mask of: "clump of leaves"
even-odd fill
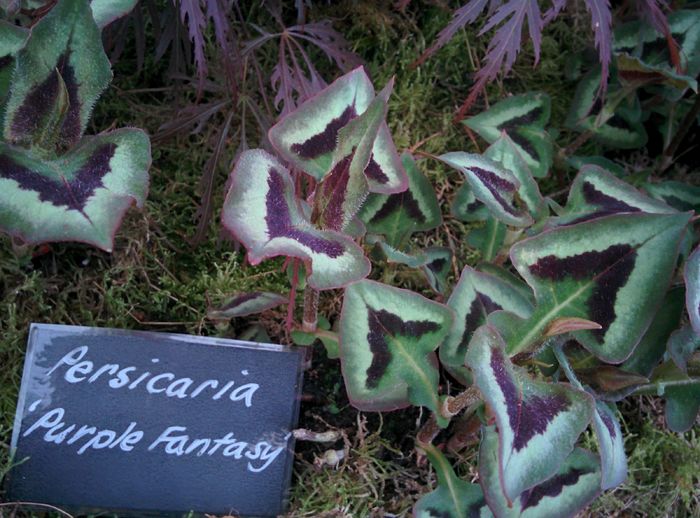
[[[12,75],[0,97],[4,102],[0,118],[3,132],[0,142],[0,229],[14,237],[17,244],[28,245],[57,241],[83,241],[108,251],[112,250],[114,235],[126,210],[134,203],[142,207],[147,193],[150,162],[150,143],[145,133],[137,129],[121,129],[93,136],[84,135],[94,104],[111,79],[110,65],[102,47],[100,29],[86,0],[61,0],[28,31],[5,22],[0,25],[0,40],[10,42],[4,61]],[[108,10],[101,10],[98,19],[104,21],[117,14]]]
[[[258,149],[243,154],[232,172],[222,222],[245,246],[252,263],[279,254],[303,261],[307,275],[302,340],[307,345],[309,336],[333,341],[333,354],[339,354],[346,390],[352,405],[363,411],[390,411],[412,406],[424,407],[430,414],[416,440],[438,473],[438,487],[418,501],[413,512],[418,516],[573,516],[604,491],[622,484],[627,476],[627,463],[616,403],[631,394],[655,393],[666,398],[666,424],[674,431],[686,431],[694,423],[700,407],[700,335],[696,326],[700,319],[700,252],[691,226],[696,220],[691,192],[680,198],[671,197],[674,185],[642,192],[604,168],[606,159],[578,159],[578,171],[564,206],[542,196],[535,178],[547,176],[554,163],[554,143],[549,131],[549,99],[533,93],[505,100],[466,123],[492,145],[482,154],[455,151],[432,157],[462,173],[466,182],[454,200],[453,215],[469,221],[482,221],[486,225],[469,237],[489,263],[464,268],[446,303],[363,277],[369,272],[368,247],[372,258],[432,270],[435,291],[447,294],[451,288],[429,263],[432,251],[412,249],[412,233],[438,226],[441,218],[435,194],[412,157],[404,153],[402,169],[384,124],[388,87],[375,97],[365,73],[360,68],[341,78],[278,123],[269,134],[282,160]],[[459,478],[435,442],[445,428],[449,446],[464,424],[481,429],[478,485]],[[342,309],[336,325],[315,329],[315,289],[344,288]],[[579,446],[582,433],[590,426],[598,441],[597,455]],[[690,325],[680,325],[685,299]],[[464,385],[461,392],[446,387]]]
[[[507,73],[512,67],[525,39],[532,42],[536,63],[539,59],[542,31],[547,24],[558,17],[568,4],[567,0],[552,0],[550,7],[543,13],[537,0],[471,0],[454,12],[452,20],[439,34],[436,40],[416,61],[413,65],[420,65],[452,39],[457,32],[466,25],[474,23],[485,11],[488,17],[479,33],[479,37],[495,29],[495,33],[489,43],[483,66],[477,71],[474,84],[468,96],[458,111],[456,118],[461,120],[489,82],[496,78],[499,72]],[[613,44],[612,29],[612,13],[609,0],[584,0],[590,14],[596,48],[598,49],[601,72],[598,83],[599,93],[603,93],[606,88]],[[641,16],[651,21],[653,25],[668,41],[669,48],[673,49],[674,45],[663,10],[668,6],[665,0],[640,0],[635,3]],[[524,38],[523,33],[526,25],[529,38]]]

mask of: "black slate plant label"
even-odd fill
[[[283,513],[293,460],[293,440],[291,432],[297,420],[301,382],[301,352],[280,346],[183,335],[54,325],[32,324],[11,445],[16,465],[9,473],[9,500],[47,503],[76,511],[100,509],[119,510],[127,514],[200,512],[252,516],[271,516]]]

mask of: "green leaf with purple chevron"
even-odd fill
[[[342,370],[349,399],[355,408],[368,411],[391,410],[411,405],[424,406],[436,413],[440,411],[441,399],[438,394],[438,384],[439,376],[435,351],[446,336],[453,319],[452,311],[447,307],[410,291],[392,287],[373,281],[363,280],[346,287],[340,321],[340,349]],[[441,419],[441,424],[447,424]]]
[[[476,198],[470,186],[469,182],[464,182],[455,195],[451,204],[451,214],[456,218],[462,221],[468,222],[483,221],[490,217],[488,208],[480,201]]]
[[[579,318],[599,323],[601,329],[576,331],[574,337],[602,360],[611,363],[619,363],[628,358],[645,333],[665,294],[675,268],[679,245],[690,217],[689,213],[649,214],[640,212],[616,214],[550,230],[519,242],[511,248],[511,262],[535,292],[537,306],[531,318],[526,321],[514,323],[508,334],[508,350],[511,355],[537,349],[548,326],[557,318]]]
[[[675,286],[668,290],[659,309],[655,315],[646,333],[635,348],[634,352],[621,366],[622,370],[648,377],[663,358],[670,335],[678,328],[685,305],[685,290],[683,286]]]
[[[623,483],[627,478],[627,462],[620,424],[613,409],[606,402],[596,401],[596,410],[593,421],[594,427],[598,441],[601,458],[601,469],[602,473],[601,488],[605,490],[613,488]]]
[[[408,188],[402,192],[390,195],[370,194],[360,212],[360,217],[365,224],[369,232],[383,235],[389,245],[395,248],[400,248],[405,245],[413,232],[430,230],[440,225],[442,221],[441,212],[435,192],[429,180],[421,171],[413,158],[409,153],[405,152],[400,158],[408,176]]]
[[[330,171],[333,160],[333,153],[337,145],[339,131],[351,121],[366,111],[375,97],[374,87],[361,66],[340,78],[277,123],[269,132],[270,141],[279,153],[294,166],[320,180]],[[368,181],[370,191],[386,194],[404,191],[407,184],[406,174],[400,160],[386,123],[382,123],[372,149],[371,157],[364,171]]]
[[[683,95],[686,86],[692,87],[692,81],[700,72],[700,14],[695,10],[679,10],[668,15],[668,26],[677,48],[677,54],[683,74],[679,74],[674,68],[665,34],[660,33],[648,24],[638,21],[624,24],[615,30],[613,51],[617,55],[636,60],[646,68],[635,65],[644,73],[652,73],[656,76],[667,75],[672,79],[672,88],[656,86],[652,90],[672,101],[678,100]],[[690,85],[683,84],[690,82]]]
[[[369,273],[370,267],[362,249],[350,238],[337,232],[320,230],[312,225],[307,218],[299,200],[295,196],[294,184],[288,171],[275,157],[262,150],[250,150],[241,154],[230,176],[229,189],[224,204],[222,215],[223,224],[247,248],[249,261],[255,265],[265,259],[281,255],[303,259],[308,273],[307,284],[318,290],[342,287],[350,282],[364,278]]]
[[[533,177],[533,173],[530,167],[524,159],[518,147],[513,140],[509,137],[507,133],[503,133],[499,139],[497,140],[485,151],[484,156],[502,165],[502,167],[511,172],[516,177],[520,184],[518,190],[518,194],[534,221],[539,221],[548,216],[549,212],[546,204]]]
[[[468,345],[474,332],[485,323],[487,315],[495,311],[502,310],[510,311],[523,318],[530,317],[533,307],[531,301],[527,298],[510,282],[490,274],[477,271],[467,265],[462,272],[459,280],[446,304],[455,311],[455,319],[447,338],[440,347],[439,352],[441,363],[457,380],[466,385],[471,384],[472,378],[470,370],[465,366],[465,357]]]
[[[586,165],[591,165],[596,166],[606,171],[619,178],[626,176],[627,173],[623,167],[617,163],[611,160],[601,156],[571,156],[566,161],[568,165],[577,170],[581,169]]]
[[[363,114],[351,120],[339,130],[337,143],[332,155],[332,163],[329,171],[319,183],[314,193],[311,219],[312,223],[322,229],[342,232],[347,230],[367,196],[369,187],[364,171],[371,158],[373,145],[386,114],[387,102],[393,86],[393,80],[387,86],[372,102]]]
[[[700,187],[681,182],[673,181],[665,181],[657,183],[645,183],[642,187],[652,198],[659,200],[680,211],[686,211],[693,210],[700,213]]]
[[[60,0],[51,11],[34,26],[27,44],[17,55],[16,66],[5,110],[4,137],[7,142],[15,145],[38,146],[51,153],[56,143],[64,148],[76,145],[84,132],[96,100],[109,83],[112,77],[109,61],[103,49],[100,31],[92,17],[87,0]]]
[[[625,91],[610,89],[606,98],[606,104],[602,103],[598,93],[601,77],[599,68],[593,70],[583,77],[579,83],[567,116],[565,124],[569,129],[585,132],[591,132],[596,140],[607,147],[623,149],[633,149],[641,147],[647,142],[647,135],[641,120],[642,113],[641,106],[637,97],[633,95],[632,102],[625,98]]]
[[[666,65],[655,65],[645,62],[638,57],[629,54],[625,52],[621,52],[616,55],[617,74],[621,84],[630,87],[639,87],[647,85],[662,85],[681,90],[690,89],[697,93],[697,81],[691,76],[679,73],[674,69]]]
[[[207,317],[214,320],[227,320],[233,318],[256,314],[289,302],[289,297],[278,294],[269,292],[250,292],[248,293],[237,293],[227,298],[221,305],[210,308],[207,312]]]
[[[627,461],[620,426],[613,407],[602,401],[596,399],[593,420],[593,426],[598,441],[602,475],[601,486],[603,490],[610,489],[623,483],[627,477]],[[559,365],[570,382],[578,389],[592,391],[581,383],[561,345],[556,345],[552,348]]]
[[[700,334],[700,246],[698,246],[688,258],[684,267],[684,276],[686,287],[686,305],[692,327],[697,334]]]
[[[469,345],[466,357],[467,364],[472,370],[475,382],[495,416],[499,432],[498,448],[499,476],[504,495],[512,502],[522,493],[555,475],[573,449],[577,439],[590,422],[594,409],[593,399],[586,393],[563,384],[554,384],[532,379],[527,371],[511,363],[505,350],[505,344],[495,327],[487,324],[482,326],[475,331]]]
[[[485,498],[492,512],[500,518],[558,518],[575,516],[600,494],[601,474],[600,466],[595,456],[589,451],[576,447],[551,477],[532,488],[526,490],[511,500],[510,504],[503,492],[499,480],[499,435],[494,426],[482,427],[482,439],[479,451],[479,475]]]
[[[29,151],[0,142],[0,228],[30,245],[54,241],[83,241],[111,252],[114,235],[126,210],[134,203],[139,207],[143,206],[148,188],[148,170],[151,165],[149,138],[139,129],[122,129],[92,137],[85,137],[79,145],[66,154],[57,158],[45,159]]]
[[[507,284],[513,289],[518,292],[521,298],[523,298],[529,302],[532,307],[535,303],[534,295],[532,289],[524,282],[522,278],[503,267],[490,262],[482,262],[477,263],[476,270],[495,277]]]
[[[530,168],[535,177],[545,177],[552,163],[553,155],[551,139],[545,130],[550,118],[551,104],[549,97],[543,93],[528,93],[521,95],[511,96],[499,102],[486,111],[462,121],[467,126],[476,132],[491,144],[497,141],[501,136],[503,132],[507,133],[520,154]]]
[[[481,251],[481,261],[493,261],[498,255],[504,244],[507,232],[507,228],[505,224],[493,217],[489,216],[484,223],[483,226],[471,228],[467,236],[466,241],[469,246]]]
[[[442,452],[432,444],[421,444],[420,448],[424,451],[437,475],[437,487],[433,491],[422,496],[416,503],[413,510],[413,517],[418,518],[485,518],[493,516],[486,503],[481,487],[477,484],[469,483],[459,478]]]
[[[447,278],[450,272],[452,261],[452,252],[449,248],[443,247],[429,247],[423,250],[427,261],[420,267],[432,289],[438,293],[445,294],[447,289]]]
[[[547,226],[566,225],[588,220],[598,217],[623,212],[641,212],[659,214],[668,214],[677,212],[674,208],[639,191],[629,184],[604,169],[594,165],[584,165],[574,180],[570,189],[568,199],[562,215],[551,219],[547,222]]]
[[[480,155],[461,152],[449,152],[436,158],[462,172],[465,176],[476,198],[484,203],[489,209],[492,215],[507,225],[519,227],[529,226],[533,221],[530,215],[525,211],[515,206],[515,197],[521,184],[513,174],[494,161]]]

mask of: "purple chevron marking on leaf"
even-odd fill
[[[262,292],[251,292],[249,293],[243,294],[235,297],[226,304],[222,306],[219,310],[222,311],[229,310],[239,306],[249,301],[257,298],[261,296]]]
[[[509,193],[515,192],[515,185],[492,172],[481,168],[472,166],[468,169],[474,173],[487,188],[505,211],[512,215],[517,215],[517,213],[501,195],[500,191],[505,191]]]
[[[517,131],[517,129],[512,129],[514,130],[507,131],[508,136],[510,137],[512,141],[518,145],[524,150],[532,157],[537,157],[538,155],[537,149],[533,146],[532,142]]]
[[[607,212],[639,212],[640,209],[629,205],[623,201],[612,197],[596,189],[594,185],[588,182],[584,182],[582,188],[584,199],[589,203],[600,207]]]
[[[476,297],[472,302],[465,318],[465,327],[460,344],[457,349],[457,354],[462,355],[466,354],[467,348],[473,332],[484,322],[487,315],[495,311],[503,309],[500,305],[496,303],[486,295],[477,291]]]
[[[497,382],[504,396],[506,404],[509,424],[514,433],[513,447],[518,451],[522,450],[535,435],[542,434],[556,415],[568,408],[570,404],[566,397],[560,394],[540,396],[532,395],[523,400],[521,391],[515,384],[505,366],[506,361],[502,351],[494,347],[491,351],[490,366]]]
[[[369,332],[367,338],[373,357],[370,367],[366,370],[367,378],[365,384],[367,388],[372,389],[377,387],[391,360],[391,352],[387,344],[386,335],[396,336],[400,335],[416,339],[425,334],[436,331],[440,328],[437,323],[425,320],[421,321],[404,321],[398,316],[385,310],[377,310],[367,307]]]
[[[13,61],[13,57],[11,55],[7,56],[0,57],[0,69],[2,69],[7,66]]]
[[[347,191],[347,185],[350,177],[349,172],[354,152],[337,163],[321,184],[321,188],[322,192],[318,194],[328,201],[323,211],[323,214],[312,214],[312,221],[317,222],[322,217],[325,228],[330,230],[341,231],[345,221],[344,216],[343,204],[345,200]]]
[[[498,131],[506,130],[513,128],[530,125],[537,121],[543,115],[543,109],[541,105],[536,105],[533,109],[526,113],[517,117],[508,120],[497,126]]]
[[[72,180],[60,183],[33,171],[15,162],[9,157],[5,155],[0,155],[0,177],[16,181],[22,190],[29,190],[37,192],[41,201],[50,203],[58,207],[66,207],[73,210],[82,211],[95,190],[103,186],[102,179],[110,170],[109,163],[116,148],[116,144],[108,143],[97,148],[75,175]]]
[[[575,256],[561,258],[551,255],[540,258],[530,269],[533,274],[539,277],[556,281],[560,281],[569,276],[577,280],[595,277],[596,284],[587,304],[591,313],[591,319],[601,325],[601,329],[590,331],[601,340],[609,326],[616,318],[614,307],[617,292],[627,281],[634,267],[637,253],[629,244],[618,244],[601,251],[595,251],[585,252]]]
[[[426,218],[416,200],[410,191],[408,190],[401,193],[388,196],[385,202],[382,206],[372,217],[370,221],[372,224],[376,224],[382,220],[392,215],[396,211],[403,208],[410,217],[422,224],[426,223]]]
[[[369,162],[364,172],[366,177],[378,183],[383,184],[387,183],[389,181],[389,177],[384,173],[379,165],[375,160],[373,154],[372,154]]]
[[[437,274],[438,273],[443,269],[447,262],[447,259],[443,258],[437,258],[426,265],[428,269]]]
[[[336,148],[338,132],[351,120],[358,116],[353,105],[349,105],[340,116],[331,120],[326,126],[323,131],[313,136],[301,143],[296,143],[291,146],[291,150],[303,158],[308,159],[314,159],[324,154],[332,152]]]
[[[275,169],[271,167],[268,178],[268,192],[266,198],[266,214],[265,219],[269,239],[284,237],[296,240],[316,253],[323,254],[331,258],[337,258],[345,252],[342,244],[332,241],[292,227],[290,211],[284,193],[285,184],[283,176]]]
[[[81,135],[81,125],[80,114],[82,105],[78,94],[79,84],[76,78],[74,69],[65,53],[59,60],[57,66],[65,85],[68,95],[69,106],[64,118],[60,134],[64,143],[71,145],[77,143]]]
[[[601,419],[608,430],[610,435],[613,440],[616,436],[616,432],[613,420],[606,412],[598,412],[598,414]]]
[[[588,472],[578,469],[574,469],[564,474],[556,475],[530,490],[525,492],[520,496],[520,500],[523,512],[526,508],[536,507],[543,498],[556,496],[560,494],[566,486],[571,486],[577,483],[581,476],[586,475]]]
[[[21,138],[32,135],[38,131],[45,120],[48,112],[52,110],[59,94],[60,89],[59,76],[56,70],[53,70],[44,81],[32,88],[27,94],[23,102],[17,110],[12,121],[12,134]]]

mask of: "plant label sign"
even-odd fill
[[[297,420],[302,373],[302,352],[280,346],[182,335],[55,325],[32,324],[11,445],[14,465],[9,474],[9,500],[45,503],[72,510],[108,509],[134,514],[203,512],[223,515],[272,516],[283,512],[293,459],[293,428]]]

